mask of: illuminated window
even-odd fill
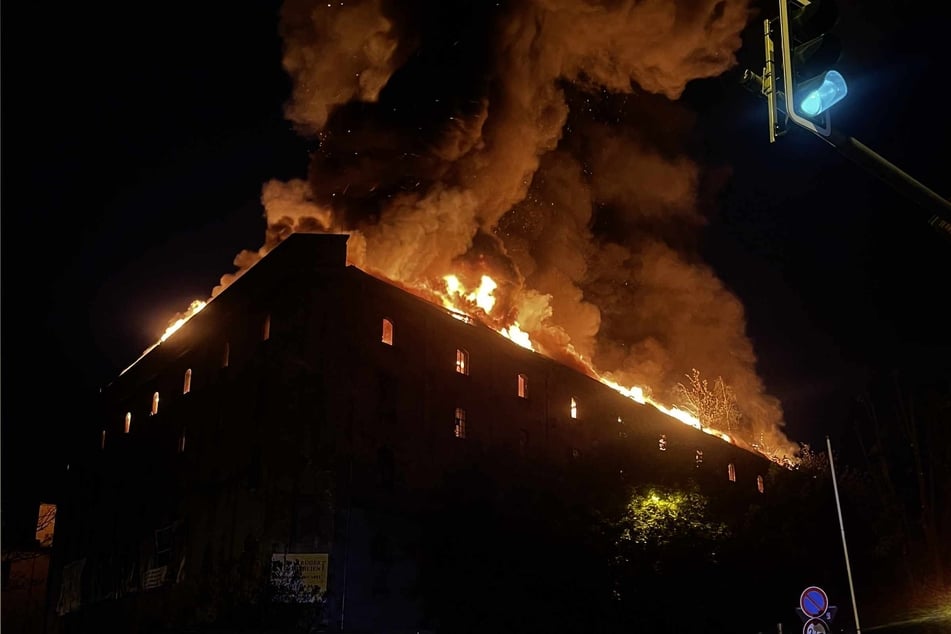
[[[698,449],[695,453],[695,466],[699,469],[703,462],[703,451]]]
[[[124,420],[124,433],[128,434],[130,432],[131,424],[132,417],[131,412],[126,412]]]
[[[270,335],[271,319],[270,313],[265,317],[262,327],[262,340],[265,341],[269,340]]]
[[[386,318],[382,319],[382,343],[393,346],[394,325],[392,321]]]
[[[104,428],[101,432],[101,449],[104,450],[106,441],[106,431]]]
[[[659,439],[658,442],[658,447],[660,451],[666,451],[667,449],[667,440],[666,435],[662,434]]]
[[[230,342],[225,342],[224,346],[222,359],[222,363],[221,367],[225,368],[229,367],[230,359]]]
[[[736,481],[736,475],[735,466],[732,462],[728,466],[728,477],[729,481],[734,482]]]
[[[466,437],[466,411],[462,408],[455,408],[454,427],[454,434],[456,438],[465,439]]]
[[[759,493],[764,493],[765,488],[764,483],[764,479],[762,475],[757,475],[756,481],[757,483],[757,489]]]
[[[573,396],[570,400],[570,418],[577,419],[578,413],[577,402]]]
[[[188,394],[191,389],[192,371],[190,368],[186,370],[184,377],[183,394]]]
[[[39,504],[35,537],[41,546],[48,547],[52,545],[55,528],[55,523],[57,511],[56,504],[42,503]]]
[[[185,449],[186,437],[185,430],[183,429],[179,437],[178,442],[178,453],[184,453]]]
[[[469,353],[463,349],[457,349],[456,354],[456,361],[455,366],[456,372],[465,375],[469,375]]]
[[[518,374],[517,380],[518,394],[519,398],[527,398],[527,375],[523,374]]]
[[[153,395],[152,400],[151,411],[151,415],[155,415],[158,413],[159,401],[159,392],[156,391]]]

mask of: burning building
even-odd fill
[[[640,482],[695,487],[725,514],[739,514],[767,494],[763,478],[773,464],[763,453],[723,434],[712,434],[584,371],[531,350],[514,330],[502,333],[471,314],[447,308],[347,263],[347,234],[292,233],[185,320],[102,390],[101,408],[69,468],[67,488],[60,503],[51,581],[50,623],[53,631],[145,631],[154,626],[186,628],[248,617],[250,606],[275,606],[253,618],[282,619],[281,606],[310,606],[326,628],[347,631],[416,631],[426,625],[420,589],[429,511],[447,515],[446,496],[468,502],[467,494],[445,484],[460,474],[475,474],[501,497],[517,487],[584,502],[613,486]],[[595,474],[598,487],[579,486]]]

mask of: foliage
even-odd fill
[[[617,518],[606,525],[606,533],[611,539],[611,575],[613,594],[624,629],[642,631],[722,631],[711,615],[718,596],[716,584],[711,580],[726,574],[720,554],[734,536],[726,521],[713,516],[707,498],[694,488],[678,489],[645,484],[631,490],[626,504]],[[688,600],[693,608],[687,613],[678,607]]]
[[[622,547],[632,547],[644,550],[670,546],[678,542],[714,542],[729,535],[729,531],[725,523],[712,521],[706,515],[707,499],[697,492],[666,489],[658,487],[641,487],[633,494],[624,514],[617,524],[619,530],[618,545]]]

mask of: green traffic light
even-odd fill
[[[804,96],[799,105],[799,110],[807,116],[813,117],[824,112],[847,96],[847,85],[843,76],[838,71],[829,70],[817,78],[806,83],[801,91]]]

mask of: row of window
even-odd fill
[[[461,347],[456,349],[455,371],[460,374],[468,376],[470,372],[469,356],[469,352]],[[383,344],[392,346],[394,338],[394,326],[393,321],[387,318],[383,318],[381,340]],[[521,398],[528,398],[528,379],[526,374],[521,373],[517,375],[517,395]],[[577,405],[572,397],[571,404],[571,418],[577,418]]]
[[[453,426],[455,438],[465,439],[467,434],[466,427],[466,410],[457,406],[454,415]],[[469,351],[458,347],[456,351],[455,372],[464,375],[469,375]],[[394,325],[391,319],[383,318],[381,338],[382,343],[392,346],[394,338]],[[517,393],[520,398],[527,398],[527,378],[526,374],[518,373],[517,378]],[[578,401],[572,396],[569,401],[569,415],[571,419],[578,419]],[[658,440],[659,451],[667,451],[667,438],[663,433]],[[735,465],[731,462],[728,466],[728,479],[732,482],[736,481]],[[699,469],[703,462],[703,451],[698,449],[695,455],[695,466]],[[761,494],[764,490],[764,484],[762,476],[757,475],[757,489]],[[572,456],[577,457],[581,451],[572,448]],[[618,422],[623,423],[622,417],[618,416]]]
[[[184,375],[183,389],[182,394],[188,394],[191,390],[193,372],[191,368],[187,368]],[[225,342],[222,350],[221,367],[225,368],[229,367],[230,361],[230,342]],[[265,316],[262,327],[262,340],[267,341],[270,337],[271,318],[269,314]],[[158,413],[160,395],[157,390],[152,397],[152,402],[150,411],[150,415],[154,415]],[[124,433],[129,433],[131,426],[131,421],[132,415],[130,411],[125,414],[124,429]]]
[[[454,415],[454,437],[461,439],[465,439],[467,434],[466,427],[466,410],[457,406]],[[730,482],[736,482],[736,471],[734,463],[729,463],[727,471],[728,478]],[[700,468],[703,462],[703,450],[697,449],[695,453],[695,464],[696,468]],[[659,437],[658,446],[660,451],[667,451],[667,439],[665,433]],[[756,476],[757,489],[760,493],[764,493],[764,481],[761,475]],[[524,448],[527,443],[527,432],[522,429],[520,439],[520,448]],[[571,452],[573,458],[578,458],[580,455],[580,450],[572,447]],[[572,399],[572,408],[575,406],[574,399]],[[621,416],[617,421],[622,422]]]
[[[193,372],[190,368],[186,370],[184,377],[183,390],[182,395],[190,393]],[[153,393],[150,411],[150,415],[158,415],[160,399],[160,393],[157,391]],[[127,435],[131,431],[132,416],[132,412],[126,412],[124,419],[124,423],[123,430]],[[103,429],[103,434],[106,432]]]
[[[461,439],[466,439],[466,409],[456,407],[454,415],[454,437]],[[469,352],[459,347],[456,351],[455,369],[458,374],[469,375]],[[383,318],[381,339],[382,343],[392,346],[394,339],[394,325],[391,319]],[[528,379],[526,374],[521,373],[517,375],[517,395],[521,398],[528,398]],[[190,394],[193,372],[189,367],[185,372],[182,394]],[[571,419],[578,419],[578,402],[572,396],[569,400],[569,415]],[[152,397],[150,415],[156,415],[159,409],[160,395],[156,390]],[[266,315],[262,328],[262,340],[268,340],[270,336],[270,315]],[[230,345],[226,342],[223,350],[222,367],[228,367],[230,360]],[[124,419],[123,433],[127,434],[131,431],[132,413],[126,412]],[[667,451],[667,437],[662,434],[658,440],[659,451]],[[728,466],[728,477],[731,482],[736,482],[735,467],[731,462]],[[696,450],[695,466],[699,468],[703,461],[703,450]],[[178,441],[178,452],[184,452],[185,444],[184,430]],[[106,439],[106,432],[104,428],[101,432],[101,446],[104,450]],[[763,493],[762,476],[757,476],[757,489]],[[573,449],[573,456],[581,455],[579,450]],[[618,422],[623,423],[622,417],[618,416]],[[523,436],[528,433],[523,431]]]

